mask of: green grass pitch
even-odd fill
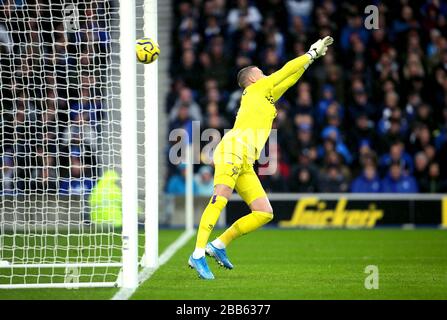
[[[159,269],[152,277],[138,288],[132,299],[325,299],[447,299],[447,231],[431,229],[403,230],[399,229],[351,230],[289,230],[265,229],[246,236],[234,242],[227,252],[236,268],[230,271],[220,268],[211,258],[207,258],[216,277],[214,281],[199,280],[195,272],[187,267],[187,259],[193,248],[194,239],[176,253],[170,261]],[[0,299],[110,299],[118,289],[99,289],[58,289],[0,290]],[[364,286],[365,278],[369,275],[364,272],[367,265],[376,265],[379,271],[379,289],[366,290]],[[163,230],[159,233],[161,250],[168,245],[179,235],[181,231]]]

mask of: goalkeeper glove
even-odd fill
[[[334,40],[333,39],[332,37],[328,36],[324,37],[326,38],[320,39],[312,45],[307,53],[311,56],[311,60],[312,62],[318,58],[325,55],[328,49],[328,46],[332,44]]]

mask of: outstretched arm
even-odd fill
[[[300,69],[292,75],[290,76],[273,88],[273,90],[272,94],[275,102],[292,86],[298,81],[306,69],[306,67],[303,67]]]
[[[333,38],[328,36],[323,39],[319,40],[312,45],[307,53],[288,62],[279,70],[264,79],[258,82],[270,81],[272,87],[277,87],[275,86],[281,85],[281,87],[289,85],[289,87],[295,83],[311,63],[318,58],[325,55],[327,51],[329,45],[333,44]],[[283,92],[289,88],[287,87]],[[283,84],[281,83],[287,81]]]
[[[295,77],[296,79],[293,83],[297,81],[304,71],[305,70],[305,66],[310,64],[312,59],[309,53],[303,55],[287,62],[282,68],[265,78],[272,82],[274,88],[284,82],[292,82]],[[301,73],[298,77],[295,76],[300,72]]]

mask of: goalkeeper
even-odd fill
[[[229,269],[234,268],[226,254],[225,248],[234,240],[263,226],[273,218],[273,211],[265,192],[253,168],[254,161],[258,159],[271,130],[273,120],[276,116],[275,102],[282,96],[287,89],[294,85],[311,63],[320,57],[326,54],[328,46],[333,43],[332,37],[327,36],[313,44],[307,53],[288,62],[279,70],[266,77],[261,70],[254,66],[249,66],[240,70],[237,77],[238,84],[243,90],[240,108],[237,115],[234,126],[223,138],[214,151],[215,174],[214,179],[214,193],[201,218],[196,241],[196,247],[189,259],[188,264],[198,272],[200,278],[207,279],[215,279],[206,262],[205,253],[211,256],[221,265]],[[242,217],[211,243],[207,242],[221,212],[226,205],[232,193],[234,188],[250,208],[252,213]]]

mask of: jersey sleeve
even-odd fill
[[[274,99],[274,101],[277,101],[284,93],[286,91],[298,81],[306,69],[303,66],[301,69],[290,76],[273,88],[272,93],[272,95]]]
[[[268,76],[258,81],[254,84],[250,86],[253,89],[265,92],[266,91],[273,91],[274,88],[279,85],[285,80],[284,86],[290,84],[289,87],[295,83],[299,79],[293,80],[297,72],[301,72],[301,76],[305,69],[305,66],[309,64],[311,60],[310,56],[307,54],[303,55],[291,60],[285,64],[282,68]],[[288,87],[284,89],[279,89],[285,91]],[[293,77],[289,80],[287,80],[289,77]]]
[[[303,68],[310,63],[311,59],[307,53],[303,55],[291,60],[285,64],[282,68],[263,79],[258,82],[269,81],[272,87],[274,87],[278,85],[285,80]]]

